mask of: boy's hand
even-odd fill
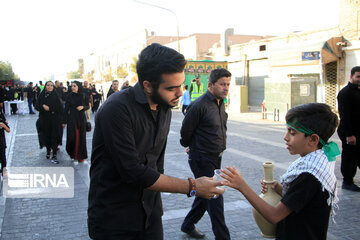
[[[281,196],[282,194],[282,185],[277,181],[275,181],[271,186],[272,189]],[[260,181],[262,188],[261,193],[265,194],[268,190],[268,185],[263,181],[264,179],[263,177]]]
[[[228,170],[221,169],[222,173],[222,174],[219,175],[228,181],[226,181],[220,182],[224,185],[229,186],[238,190],[241,191],[241,187],[245,184],[245,182],[241,174],[234,165],[234,167],[231,167],[227,166],[226,169]]]

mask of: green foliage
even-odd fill
[[[120,66],[118,66],[116,72],[117,77],[120,78],[124,79],[128,76],[128,72]]]
[[[0,61],[0,80],[6,80],[15,79],[15,75],[12,69],[11,63],[7,62]]]
[[[76,70],[78,71],[72,71],[68,73],[68,79],[80,79],[81,77],[81,75],[80,70]]]
[[[130,66],[131,72],[135,74],[137,73],[136,70],[136,66],[137,58],[135,57],[133,57],[133,61]]]

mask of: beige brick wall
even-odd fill
[[[359,35],[360,25],[360,0],[340,0],[339,26],[341,31],[346,39],[349,40],[354,40],[359,38],[360,34]]]

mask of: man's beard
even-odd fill
[[[175,106],[171,106],[168,102],[164,100],[160,94],[158,93],[158,89],[154,89],[153,93],[151,94],[150,98],[154,103],[158,104],[162,107],[167,108],[171,108]]]

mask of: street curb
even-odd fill
[[[11,166],[12,158],[13,154],[14,144],[16,133],[18,121],[19,116],[18,118],[17,114],[15,118],[8,119],[9,125],[11,130],[9,134],[6,136],[7,146],[6,156],[7,162],[7,166]],[[5,211],[6,198],[3,196],[2,192],[3,180],[1,176],[0,185],[0,240],[2,237],[2,228]]]

